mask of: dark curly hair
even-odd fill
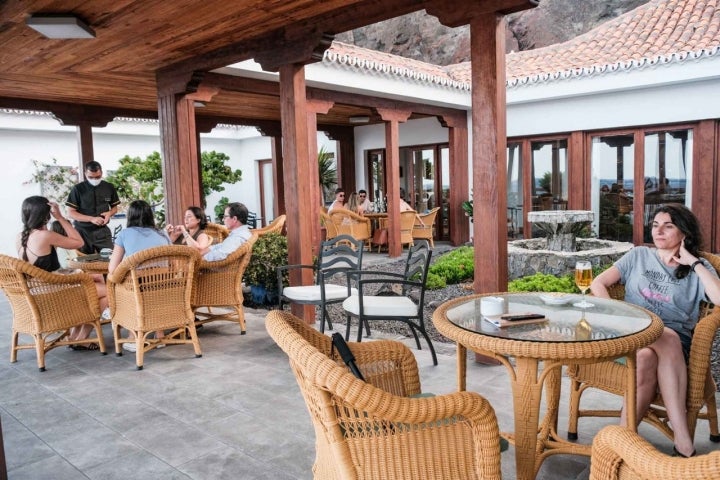
[[[32,231],[44,227],[51,220],[51,208],[49,204],[49,200],[45,197],[41,196],[32,196],[25,199],[22,204],[21,211],[21,216],[23,225],[23,229],[21,233],[21,245],[23,249],[23,260],[28,261],[27,253],[26,253],[29,236]]]
[[[670,217],[672,222],[684,235],[684,245],[686,250],[695,257],[700,257],[700,251],[703,245],[702,233],[700,227],[697,217],[688,208],[681,204],[673,203],[669,203],[661,206],[656,209],[653,214],[653,219],[660,213],[667,213]],[[681,279],[687,276],[690,271],[690,266],[686,265],[680,265],[675,272],[676,278]]]

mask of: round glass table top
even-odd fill
[[[501,327],[498,316],[484,316],[482,312],[481,298],[474,298],[448,309],[446,313],[447,319],[456,326],[469,331],[489,336],[508,339],[538,342],[567,342],[590,341],[618,338],[637,333],[649,327],[652,322],[652,316],[642,308],[625,302],[594,297],[586,298],[594,306],[583,310],[572,305],[581,299],[581,295],[570,295],[573,299],[566,304],[554,305],[544,302],[540,293],[507,293],[493,296],[504,299],[506,314],[532,313],[545,315],[545,319],[537,323],[523,323],[503,322]]]

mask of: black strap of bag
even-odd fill
[[[340,333],[334,333],[332,336],[332,347],[337,350],[341,358],[348,367],[351,372],[359,379],[365,381],[363,376],[355,362],[355,358],[349,347],[343,337]]]

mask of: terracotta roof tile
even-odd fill
[[[508,84],[511,86],[538,81],[577,76],[621,69],[625,70],[651,64],[720,53],[720,0],[651,0],[650,2],[603,24],[589,32],[564,43],[533,50],[509,54],[506,59]],[[411,80],[467,90],[471,79],[471,70],[469,62],[442,67],[411,59],[333,41],[332,46],[325,53],[324,61],[380,74],[406,77]]]

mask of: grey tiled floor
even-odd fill
[[[206,325],[200,336],[204,357],[195,359],[190,346],[175,346],[147,353],[144,371],[135,371],[134,357],[56,349],[47,355],[47,372],[38,373],[34,351],[21,351],[16,364],[0,360],[0,410],[10,480],[75,479],[309,479],[314,456],[314,434],[301,396],[283,353],[276,347],[263,328],[264,311],[247,310],[248,335],[240,336],[236,324],[220,323]],[[468,367],[468,389],[478,392],[490,400],[496,410],[501,430],[512,430],[511,398],[506,368],[482,366],[471,362]],[[417,353],[423,389],[439,394],[455,390],[455,362],[453,346],[438,345],[440,366],[434,367],[426,350]],[[545,462],[538,479],[582,479],[588,477],[588,458],[558,455]],[[0,352],[9,353],[11,312],[4,295],[0,294]],[[583,420],[580,441],[589,442],[594,431],[613,420]],[[502,455],[504,479],[515,478],[513,448]],[[670,451],[671,443],[647,427],[640,430],[663,451]],[[701,423],[697,436],[697,448],[702,454],[715,447],[707,441],[707,428]],[[566,403],[561,406],[560,428],[564,432]],[[613,402],[614,398],[597,395],[597,403]],[[110,346],[112,337],[109,326],[105,326],[105,339]]]

